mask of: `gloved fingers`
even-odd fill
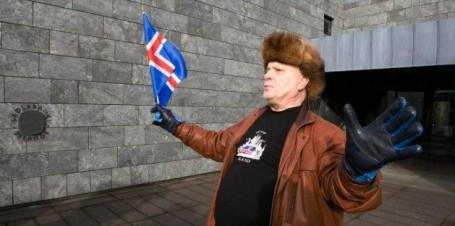
[[[346,104],[344,107],[345,118],[347,130],[352,130],[352,132],[361,129],[361,126],[359,122],[356,114],[353,108],[350,104]]]
[[[152,124],[156,125],[160,125],[162,122],[162,120],[160,112],[154,112],[154,119],[152,123]]]
[[[396,100],[390,105],[387,108],[376,120],[382,123],[384,123],[388,124],[390,120],[393,120],[399,112],[400,112],[407,106],[407,102],[405,98],[401,97]]]
[[[409,127],[415,120],[417,114],[415,109],[411,106],[407,107],[401,111],[393,118],[387,123],[385,125],[386,130],[394,136],[395,136],[401,133]]]
[[[422,147],[419,145],[411,145],[413,146],[409,146],[401,148],[401,150],[397,150],[395,158],[391,161],[395,161],[410,158],[415,157],[421,154],[423,151]]]
[[[418,137],[423,133],[423,126],[418,122],[414,121],[413,123],[406,128],[401,132],[395,135],[391,135],[391,140],[395,150],[400,150]]]

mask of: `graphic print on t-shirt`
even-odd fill
[[[261,158],[263,152],[264,152],[266,145],[261,145],[266,141],[262,139],[261,138],[262,135],[267,134],[263,131],[257,131],[255,136],[252,138],[247,138],[246,143],[243,144],[239,146],[237,152],[237,156],[242,157],[258,160]]]

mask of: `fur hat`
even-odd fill
[[[324,63],[316,46],[308,41],[294,34],[290,33],[274,32],[266,37],[264,40],[262,50],[262,55],[264,62],[264,66],[267,67],[268,63],[276,61],[282,63],[298,67],[303,75],[310,80],[306,88],[308,97],[315,97],[323,91],[325,87],[325,82]]]

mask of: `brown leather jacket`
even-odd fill
[[[358,184],[346,174],[342,167],[341,161],[344,153],[346,135],[344,131],[308,110],[308,105],[304,104],[295,122],[291,127],[283,148],[278,170],[278,174],[273,201],[270,225],[277,226],[287,225],[300,226],[318,226],[327,225],[334,226],[343,224],[343,212],[352,213],[374,209],[381,204],[381,188],[380,183],[381,177],[379,173],[374,182],[364,185]],[[251,125],[264,111],[266,107],[256,110],[240,122],[220,132],[208,131],[196,125],[181,124],[178,129],[176,135],[185,144],[189,146],[202,155],[217,161],[223,161],[217,188],[214,195],[208,217],[208,226],[215,226],[214,214],[216,197],[220,182],[224,177],[236,154],[236,145]]]

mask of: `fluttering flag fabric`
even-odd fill
[[[187,72],[186,65],[183,57],[177,48],[170,42],[165,39],[163,35],[158,32],[152,25],[145,12],[143,14],[144,42],[146,46],[146,53],[148,60],[149,68],[151,79],[153,95],[154,95],[156,103],[166,107],[174,91],[180,82],[187,78]]]

